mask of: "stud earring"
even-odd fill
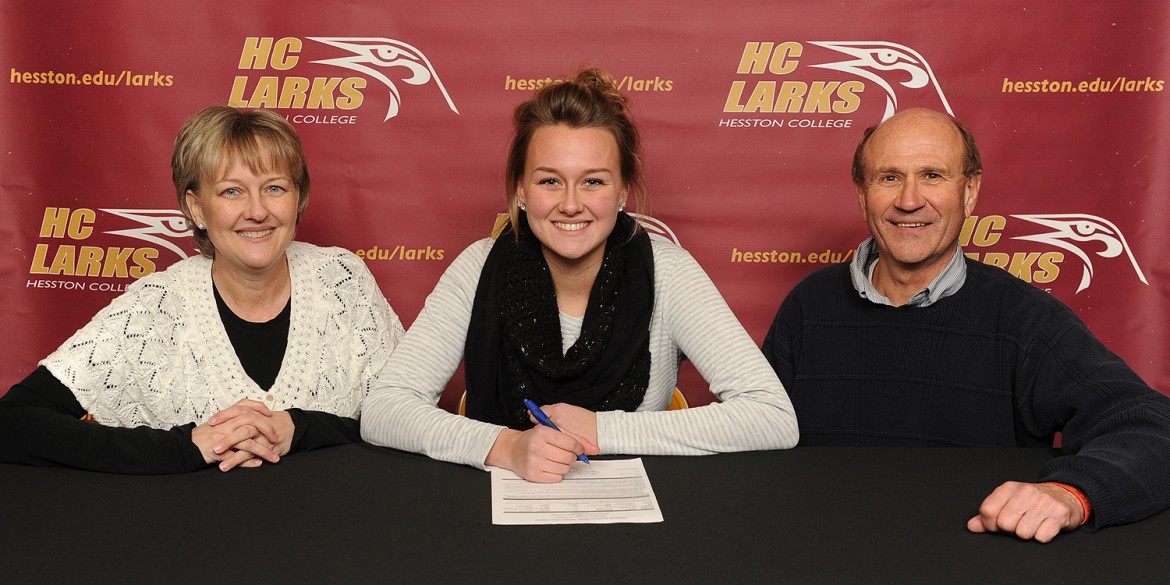
[[[617,209],[617,210],[619,213],[623,211],[624,211],[625,205],[624,203],[620,203]]]
[[[204,230],[207,228],[202,224],[197,223],[196,225],[199,230]]]
[[[519,211],[526,211],[526,205],[522,202],[518,203],[518,205]]]

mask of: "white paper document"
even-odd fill
[[[594,461],[589,465],[575,461],[570,471],[559,484],[530,483],[508,470],[491,468],[493,525],[639,523],[662,522],[663,518],[641,459],[608,461]]]

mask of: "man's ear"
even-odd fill
[[[967,179],[963,194],[963,201],[964,217],[969,217],[973,212],[976,205],[981,184],[982,171],[978,171],[972,176]]]

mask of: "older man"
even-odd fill
[[[785,298],[762,348],[790,394],[800,422],[801,445],[982,446],[1051,446],[1055,432],[1062,432],[1063,455],[1044,465],[1035,483],[1006,482],[993,491],[966,525],[972,532],[1003,532],[1043,542],[1083,524],[1088,529],[1139,520],[1170,506],[1170,399],[1147,386],[1124,362],[1102,345],[1066,305],[1002,270],[964,258],[958,240],[962,226],[977,202],[983,169],[971,133],[955,119],[937,112],[919,109],[902,112],[865,133],[854,156],[853,177],[861,212],[873,236],[861,244],[852,262],[828,267],[809,275]]]

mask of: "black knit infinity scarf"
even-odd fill
[[[539,242],[528,226],[527,216],[521,212],[519,241],[508,228],[497,238],[482,270],[474,301],[465,350],[466,414],[471,418],[523,430],[533,426],[522,401],[527,398],[541,404],[564,402],[592,410],[635,410],[644,399],[650,374],[649,325],[653,307],[654,265],[649,235],[641,229],[631,239],[636,223],[626,213],[619,213],[617,224],[607,240],[603,262],[590,294],[579,339],[564,353],[554,285]]]

